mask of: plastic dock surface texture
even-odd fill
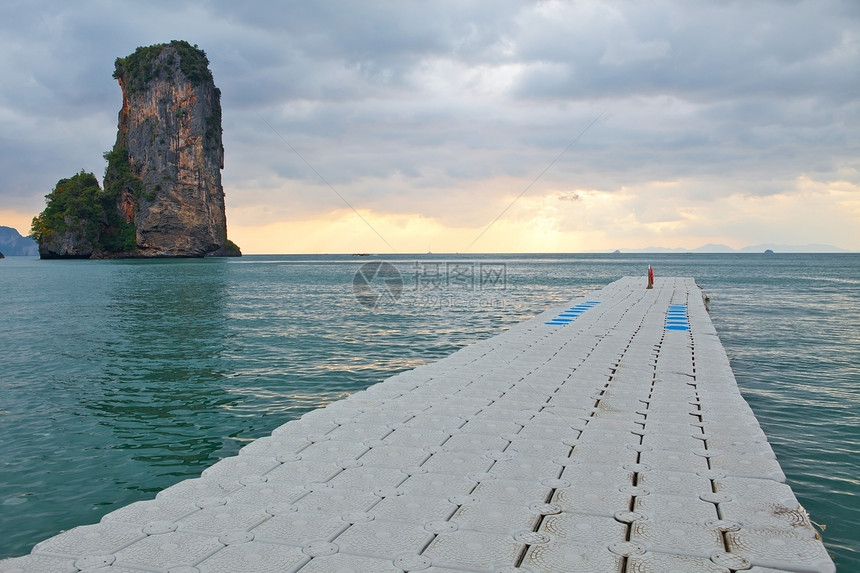
[[[135,503],[106,515],[99,524],[75,528],[39,543],[29,555],[0,562],[0,571],[129,573],[143,571],[181,573],[347,572],[630,572],[828,572],[836,570],[804,511],[793,494],[756,419],[738,389],[723,348],[708,317],[699,288],[691,278],[665,278],[649,291],[641,278],[624,278],[562,308],[553,309],[434,363],[401,374],[288,423],[193,478],[162,491],[154,500]]]

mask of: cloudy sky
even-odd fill
[[[103,176],[103,154],[114,142],[122,92],[112,77],[114,59],[142,46],[183,38],[205,50],[222,95],[226,163],[224,173],[229,235],[247,253],[408,252],[584,252],[653,246],[695,248],[710,242],[739,247],[764,243],[799,245],[822,243],[860,251],[860,3],[855,0],[538,2],[497,0],[400,2],[109,1],[5,0],[0,7],[0,221],[25,233],[56,181],[83,169]]]

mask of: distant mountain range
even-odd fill
[[[772,244],[763,244],[734,249],[726,245],[718,244],[707,244],[694,249],[651,247],[639,249],[618,249],[623,253],[747,253],[763,253],[768,250],[778,253],[829,253],[852,252],[832,245],[820,244],[796,245]]]
[[[38,244],[31,238],[22,236],[16,229],[5,226],[0,226],[0,253],[6,256],[38,256]]]

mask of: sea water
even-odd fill
[[[74,526],[98,522],[102,515],[134,501],[153,498],[160,489],[199,473],[222,457],[234,455],[242,445],[307,412],[400,372],[448,355],[466,344],[498,334],[513,324],[628,275],[641,276],[644,289],[648,264],[661,276],[693,276],[710,298],[711,317],[732,363],[740,388],[767,434],[794,491],[816,522],[825,526],[824,541],[841,571],[860,571],[860,496],[860,254],[729,254],[615,255],[543,255],[247,256],[240,259],[170,260],[47,261],[13,256],[0,261],[0,558],[26,554],[37,541]]]

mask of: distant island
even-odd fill
[[[113,76],[121,86],[123,102],[118,118],[118,131],[115,146],[103,155],[107,162],[103,189],[94,174],[83,171],[59,180],[46,199],[46,209],[33,219],[31,233],[38,243],[38,252],[42,258],[194,257],[215,256],[241,256],[240,248],[228,240],[221,172],[224,162],[221,122],[220,90],[215,86],[205,52],[187,42],[175,40],[169,43],[137,48],[133,54],[116,60]]]
[[[850,251],[832,245],[822,244],[793,245],[777,244],[761,244],[735,249],[726,245],[718,244],[707,244],[694,249],[676,248],[654,247],[614,250],[615,255],[621,252],[630,254],[639,253],[653,253],[658,254],[665,253],[669,254],[674,253],[757,253],[761,254],[786,253],[837,253]]]
[[[33,256],[38,255],[38,244],[31,238],[22,236],[15,228],[0,225],[0,253],[10,256]]]

